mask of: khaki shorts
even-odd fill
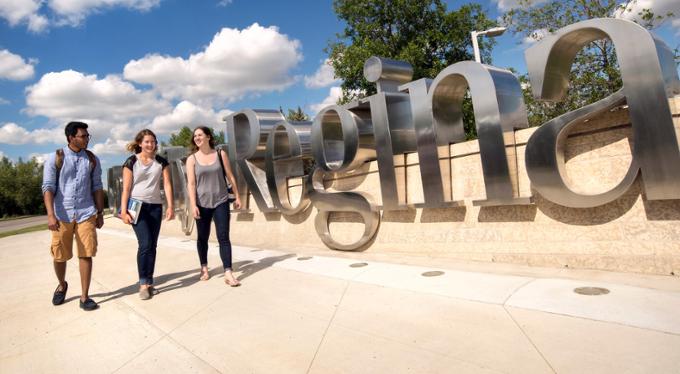
[[[79,223],[73,222],[69,223],[60,221],[58,231],[52,231],[52,235],[51,252],[55,262],[63,262],[67,261],[73,257],[73,241],[74,235],[77,245],[79,258],[88,257],[95,257],[97,249],[96,222],[96,214],[85,221]]]

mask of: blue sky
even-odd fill
[[[101,157],[104,168],[121,163],[124,158],[123,146],[140,128],[151,128],[163,139],[186,123],[205,124],[222,129],[221,116],[245,108],[284,109],[300,106],[312,116],[325,103],[332,102],[339,83],[331,78],[332,70],[324,69],[325,46],[344,27],[333,12],[331,0],[275,1],[213,0],[0,0],[0,155],[11,159],[41,157],[64,145],[63,126],[70,120],[83,120],[89,123],[93,138],[89,146]],[[512,67],[523,73],[525,68],[521,38],[503,34],[493,52],[493,65],[500,67]],[[479,1],[491,17],[496,17],[517,2],[512,0]],[[677,18],[657,31],[673,47],[677,46],[680,24]],[[677,0],[640,0],[645,7],[679,8]],[[447,1],[451,10],[463,2]]]

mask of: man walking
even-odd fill
[[[69,122],[65,129],[68,146],[58,150],[45,161],[42,190],[48,217],[48,227],[52,232],[51,252],[53,257],[54,268],[59,284],[54,293],[52,301],[53,305],[60,305],[65,301],[68,284],[65,279],[67,261],[73,257],[73,242],[74,236],[77,245],[82,293],[80,299],[80,308],[90,311],[98,308],[98,304],[88,296],[92,270],[92,257],[96,256],[97,246],[96,229],[103,226],[104,193],[101,178],[101,166],[99,160],[93,153],[86,149],[90,139],[86,122]]]

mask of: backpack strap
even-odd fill
[[[64,156],[64,152],[62,148],[56,149],[55,165],[57,172],[57,176],[60,172],[63,166]]]
[[[64,152],[62,148],[60,148],[56,150],[55,164],[56,170],[56,187],[58,190],[60,173],[63,166],[64,158]],[[56,190],[55,193],[56,195]]]
[[[229,180],[228,180],[226,172],[221,155],[221,151],[218,147],[217,152],[218,160],[221,167],[227,188],[228,199],[227,201],[228,203],[232,203],[236,200],[234,195],[232,186]]]
[[[221,151],[219,148],[215,151],[217,151],[217,155],[218,159],[223,175],[225,179],[225,181],[227,177],[223,162],[221,155]],[[228,181],[227,179],[227,184],[229,184]]]
[[[97,161],[96,157],[92,151],[86,149],[85,151],[90,163],[90,173],[92,178],[94,170],[96,167]]]
[[[61,170],[63,166],[64,160],[64,152],[62,147],[56,150],[55,164],[57,179],[57,186]],[[86,149],[85,151],[89,161],[90,165],[90,174],[92,180],[94,172],[96,167],[97,161],[96,157],[93,152]]]

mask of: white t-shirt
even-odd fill
[[[144,165],[137,155],[133,155],[125,162],[124,166],[131,170],[133,175],[133,184],[130,197],[137,200],[147,203],[156,204],[162,204],[162,200],[160,190],[160,185],[163,168],[168,167],[168,162],[163,157],[156,155],[154,160],[147,165]]]

